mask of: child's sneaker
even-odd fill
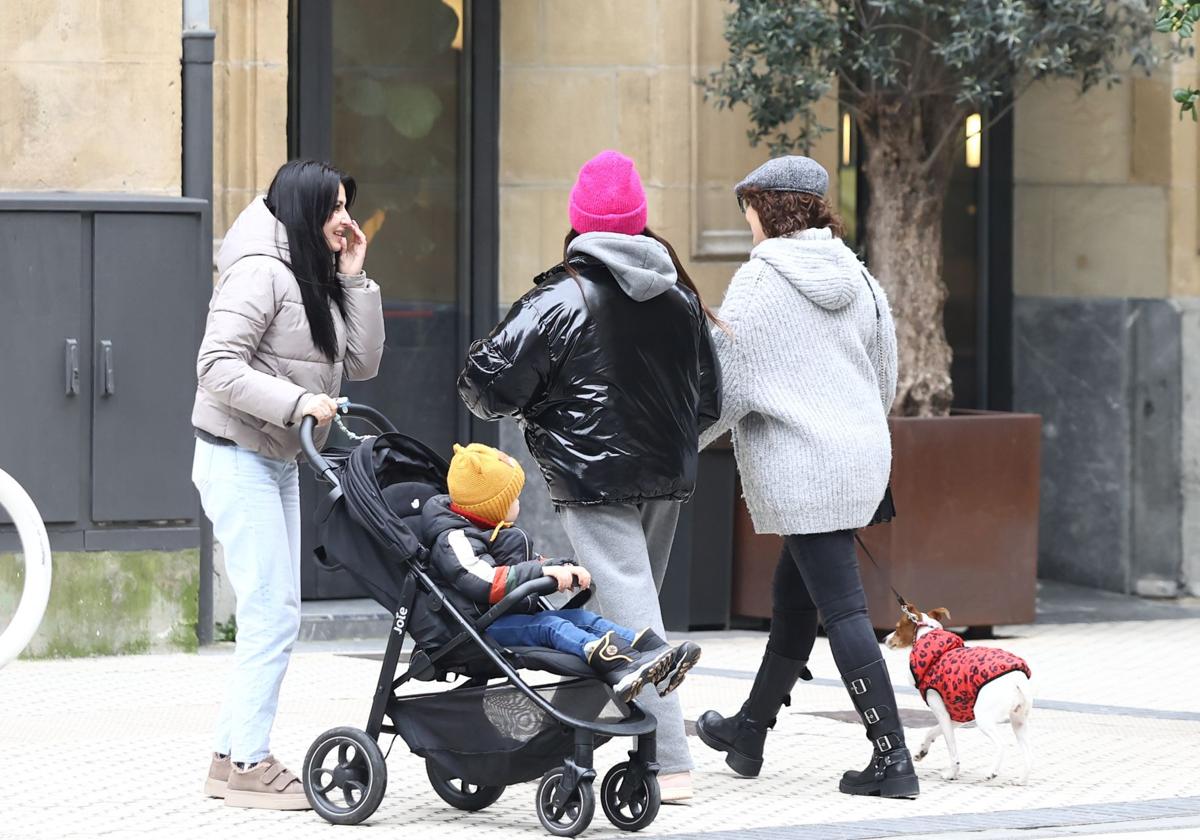
[[[685,640],[672,649],[672,657],[670,665],[664,677],[656,683],[656,688],[660,696],[665,696],[676,690],[683,681],[687,673],[699,660],[702,652],[700,646],[693,642]]]
[[[690,641],[685,641],[671,649],[672,655],[670,666],[656,683],[656,688],[660,696],[666,696],[677,689],[690,669],[697,663],[701,655],[701,647]],[[650,628],[645,628],[637,633],[631,647],[638,651],[652,651],[668,648],[668,644]]]
[[[667,646],[668,643],[656,634],[651,628],[647,627],[637,632],[631,646],[636,650],[640,652],[644,652],[658,649]]]
[[[650,651],[639,651],[627,645],[610,631],[588,647],[587,663],[611,685],[621,701],[626,703],[635,698],[645,685],[656,683],[667,675],[672,659],[672,649],[664,646]]]

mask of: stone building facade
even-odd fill
[[[1197,75],[1193,60],[1081,98],[1066,84],[1035,87],[1020,100],[1013,117],[1013,407],[1044,415],[1041,572],[1050,577],[1152,595],[1200,594],[1200,422],[1196,408],[1200,386],[1200,297],[1197,128],[1190,120],[1179,120],[1169,91]],[[718,111],[705,101],[697,81],[724,58],[723,0],[501,0],[498,31],[479,31],[464,23],[485,1],[443,2],[461,21],[452,49],[485,37],[499,43],[495,67],[463,71],[461,101],[472,105],[498,95],[496,135],[470,141],[495,144],[497,288],[490,291],[502,310],[561,255],[567,193],[580,162],[603,148],[618,148],[636,159],[648,191],[651,227],[674,243],[709,302],[715,305],[750,243],[729,189],[768,153],[747,144],[744,111]],[[51,0],[9,5],[0,35],[0,83],[8,93],[0,113],[0,192],[65,191],[179,196],[182,189],[181,22],[184,2]],[[286,0],[209,0],[208,21],[216,34],[213,73],[213,228],[216,238],[297,147],[289,132],[289,77],[312,65],[296,33],[297,3]],[[385,29],[400,6],[368,0],[316,0],[336,7],[338,20],[359,15]],[[837,173],[840,139],[835,131],[811,153]],[[84,552],[66,557],[56,571],[62,581],[96,560]],[[150,554],[158,562],[193,567],[195,552]],[[14,601],[17,576],[11,569],[0,580],[0,604]],[[150,610],[185,616],[178,592]],[[104,555],[104,570],[129,567],[129,559],[119,552]],[[553,527],[544,498],[530,514]],[[56,602],[51,614],[68,621],[71,605]],[[840,123],[834,104],[823,109],[828,125]],[[500,440],[523,452],[512,428]],[[456,241],[460,254],[480,243]]]

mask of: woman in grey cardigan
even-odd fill
[[[854,530],[869,523],[884,494],[890,472],[891,448],[886,416],[896,392],[896,337],[887,301],[882,290],[843,241],[841,225],[824,200],[829,176],[819,164],[805,157],[791,156],[770,160],[740,183],[735,190],[755,238],[751,258],[733,277],[718,315],[729,329],[712,331],[723,375],[723,408],[720,419],[701,436],[702,447],[731,428],[747,506],[757,532],[785,535],[785,545],[774,577],[772,622],[766,652],[746,703],[729,719],[709,710],[697,723],[699,737],[709,746],[726,753],[729,766],[744,776],[758,775],[766,734],[798,677],[811,678],[806,667],[820,621],[824,624],[835,660],[875,751],[865,771],[845,773],[839,788],[846,793],[911,798],[919,793],[889,678],[869,618],[853,542]]]
[[[237,643],[228,694],[219,718],[205,793],[235,806],[288,810],[309,808],[301,782],[270,754],[269,739],[282,681],[300,625],[300,536],[297,423],[308,414],[319,421],[318,446],[324,441],[343,379],[370,379],[379,368],[384,340],[380,288],[363,271],[367,239],[348,213],[355,195],[355,181],[327,164],[313,161],[291,161],[278,171],[265,197],[256,198],[235,220],[218,254],[219,279],[214,291],[197,365],[198,385],[192,419],[197,439],[193,475],[205,511],[224,550],[226,571],[236,596]]]

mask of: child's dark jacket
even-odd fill
[[[544,565],[561,565],[563,560],[543,559],[534,552],[531,541],[524,531],[513,526],[495,529],[452,510],[449,495],[439,495],[429,499],[423,507],[421,519],[422,542],[430,549],[430,558],[436,578],[454,591],[449,594],[464,596],[453,600],[469,615],[479,615],[523,583],[542,577]],[[532,612],[536,607],[536,598],[516,608],[512,612]]]

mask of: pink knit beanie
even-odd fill
[[[569,203],[569,218],[573,229],[579,233],[606,232],[634,235],[641,234],[647,223],[647,203],[640,177],[632,160],[616,151],[605,150],[584,164],[571,191]]]

